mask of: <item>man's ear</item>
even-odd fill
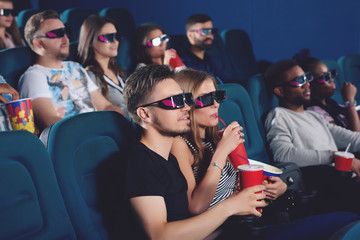
[[[274,91],[274,94],[281,98],[284,96],[284,88],[281,86],[277,87],[275,87],[273,93]]]
[[[150,116],[148,109],[141,107],[140,106],[137,110],[137,114],[144,123],[148,123],[151,118],[151,114]]]
[[[34,39],[33,40],[33,45],[38,48],[43,48],[43,41],[42,43],[41,39],[36,38]]]
[[[192,32],[188,30],[186,31],[186,35],[191,45],[192,43],[193,45],[192,37],[193,39],[193,32]]]

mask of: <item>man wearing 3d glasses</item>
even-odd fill
[[[319,203],[319,207],[327,210],[336,208],[336,210],[348,210],[360,213],[360,207],[358,203],[360,200],[360,185],[356,183],[349,178],[343,178],[330,164],[334,162],[334,152],[340,149],[345,149],[349,143],[351,143],[349,151],[355,153],[360,152],[360,133],[351,131],[333,124],[329,124],[322,116],[312,111],[304,110],[304,104],[310,101],[310,83],[313,79],[312,73],[305,73],[297,64],[294,60],[282,60],[271,65],[265,73],[265,80],[269,89],[278,97],[280,106],[272,110],[268,115],[265,122],[265,127],[267,134],[267,140],[273,157],[275,162],[294,162],[300,167],[306,184],[311,188],[316,189],[328,196],[325,200]],[[358,176],[360,176],[360,159],[353,158],[351,170]]]
[[[45,128],[64,118],[76,115],[80,113],[98,110],[111,110],[116,111],[124,115],[124,111],[113,105],[101,95],[97,88],[89,78],[83,67],[79,63],[68,61],[63,61],[69,56],[69,40],[68,36],[73,32],[63,25],[56,12],[51,10],[48,10],[34,15],[28,21],[24,30],[26,40],[31,48],[37,55],[36,64],[28,68],[25,73],[21,76],[19,83],[20,95],[23,98],[32,98],[33,110],[40,130]]]
[[[206,50],[211,49],[216,31],[213,27],[212,19],[208,15],[202,14],[194,14],[188,18],[185,26],[186,34],[190,44],[190,47],[184,51],[181,55],[182,60],[187,67],[207,72],[215,77],[219,83],[226,82],[232,82],[231,78],[218,66],[213,62],[211,58],[206,52]]]

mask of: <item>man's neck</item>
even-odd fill
[[[299,112],[300,113],[304,112],[304,105],[295,105],[288,103],[280,102],[280,106],[293,111],[295,112]]]
[[[194,55],[203,60],[205,55],[205,50],[198,47],[194,45],[191,45],[189,49]]]
[[[155,152],[161,156],[165,159],[168,160],[169,155],[174,138],[175,137],[165,136],[161,134],[155,129],[147,129],[142,137],[141,136],[140,142],[142,143],[150,149]]]
[[[62,60],[54,59],[55,58],[50,58],[43,56],[38,56],[36,63],[37,64],[46,67],[54,69],[62,69]]]

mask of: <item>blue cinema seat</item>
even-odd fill
[[[220,104],[219,113],[219,117],[224,120],[227,125],[233,121],[238,121],[240,125],[244,128],[243,132],[245,135],[245,146],[248,157],[255,160],[268,163],[269,159],[268,154],[266,150],[265,143],[261,135],[256,119],[252,104],[249,96],[246,90],[241,85],[234,83],[227,83],[229,84],[218,85],[218,88],[226,90],[227,97],[228,97],[226,101]],[[221,122],[219,126],[222,126]]]
[[[329,70],[333,70],[334,69],[337,71],[338,75],[334,80],[335,81],[336,89],[332,97],[331,98],[337,102],[341,104],[345,102],[344,101],[341,94],[341,90],[345,81],[344,78],[343,74],[343,70],[340,66],[337,60],[322,60],[323,63],[327,66]]]
[[[64,239],[76,239],[75,233],[72,226],[61,195],[48,153],[39,139],[34,135],[26,131],[10,131],[6,132],[0,132],[0,227],[0,239],[35,240]]]
[[[96,15],[99,13],[95,10],[93,9],[73,8],[72,8],[64,10],[61,14],[61,19],[66,26],[71,28],[71,29],[74,33],[74,35],[69,38],[70,42],[78,41],[79,39],[80,29],[83,22],[86,18],[92,15]]]
[[[264,79],[262,74],[256,74],[249,78],[247,85],[247,91],[250,97],[253,107],[255,114],[256,120],[262,136],[266,143],[265,137],[265,133],[263,124],[267,115],[271,110],[279,105],[278,98],[274,94],[267,92],[265,84]]]
[[[257,65],[251,42],[248,35],[245,31],[238,29],[228,29],[230,30],[225,30],[221,32],[221,36],[225,46],[226,52],[229,58],[230,63],[233,71],[237,79],[245,86],[248,78],[257,73]]]
[[[18,85],[18,81],[20,77],[25,71],[28,67],[34,64],[35,60],[35,55],[29,47],[17,47],[13,48],[7,49],[0,51],[0,73],[10,85],[16,89]]]
[[[127,156],[129,147],[133,142],[135,134],[130,122],[118,113],[110,111],[95,112],[85,113],[63,120],[54,124],[49,130],[47,144],[47,148],[54,166],[55,172],[66,207],[68,211],[78,239],[84,239],[88,240],[97,239],[109,239],[116,229],[120,229],[124,224],[120,223],[121,212],[120,212],[123,194],[123,189],[121,184],[124,176],[123,172],[126,168],[125,159]],[[112,237],[112,239],[120,239],[117,237]]]
[[[131,56],[130,52],[131,46],[131,40],[136,29],[135,22],[131,13],[127,9],[121,8],[116,8],[108,7],[110,8],[105,8],[100,11],[99,15],[104,16],[110,19],[116,23],[116,27],[118,32],[122,35],[123,39],[119,43],[118,54],[116,58],[116,62],[128,73],[129,68],[131,64]]]
[[[360,55],[348,55],[342,57],[338,59],[338,62],[343,71],[344,81],[348,81],[355,85],[359,91],[360,87]],[[360,94],[356,94],[356,101],[360,103]]]
[[[214,33],[214,38],[213,45],[211,49],[206,50],[206,52],[211,58],[214,64],[219,69],[221,69],[228,79],[222,79],[223,82],[229,81],[227,82],[241,83],[241,79],[239,79],[233,70],[233,69],[229,60],[228,53],[226,50],[224,43],[219,33]]]
[[[100,16],[104,16],[110,19],[116,23],[118,31],[120,31],[120,32],[124,38],[131,39],[136,29],[135,22],[132,15],[127,9],[121,8],[116,8],[108,7],[110,8],[105,8],[100,11],[99,14]]]
[[[17,24],[21,34],[24,39],[24,29],[27,22],[29,18],[33,15],[38,13],[42,11],[41,9],[27,9],[20,11],[17,17]]]
[[[168,46],[169,50],[171,48],[176,50],[181,57],[182,52],[184,51],[189,47],[189,43],[187,38],[186,35],[182,34],[170,34],[169,37],[170,37],[170,41],[168,42]]]

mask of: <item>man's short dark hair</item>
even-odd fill
[[[174,70],[167,65],[162,65],[152,64],[140,68],[130,75],[126,81],[123,93],[127,109],[134,122],[141,126],[141,120],[137,113],[137,108],[142,105],[147,104],[154,87],[160,82],[165,79],[171,78],[173,79],[175,74]]]
[[[294,67],[298,65],[296,61],[291,59],[286,59],[274,63],[270,65],[268,69],[265,71],[264,76],[265,81],[268,91],[272,93],[275,87],[284,82],[285,78],[284,73]]]
[[[188,31],[190,27],[198,23],[204,23],[210,21],[212,21],[211,17],[205,14],[195,14],[193,15],[192,15],[187,19],[185,27],[186,31]]]
[[[25,26],[24,31],[24,35],[27,42],[29,46],[33,49],[33,41],[35,33],[39,30],[41,23],[48,19],[58,19],[60,20],[59,16],[56,11],[52,10],[47,10],[42,12],[41,12],[30,17]]]

